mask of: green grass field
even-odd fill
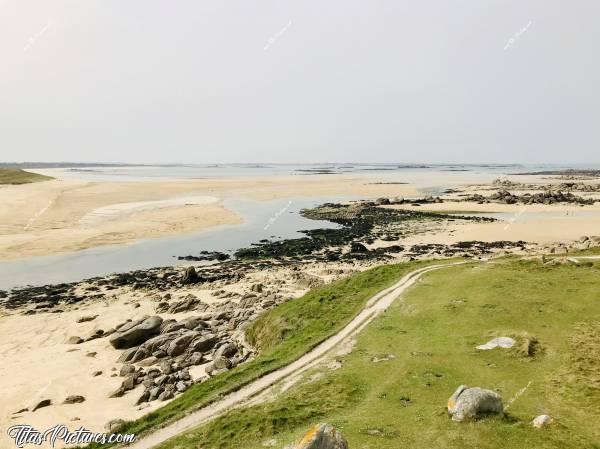
[[[38,174],[25,171],[20,169],[8,168],[0,168],[0,185],[15,185],[24,184],[49,180],[54,178]]]
[[[326,421],[338,426],[347,437],[351,449],[443,448],[480,449],[519,449],[600,448],[600,275],[600,261],[579,265],[544,266],[536,262],[505,259],[492,263],[458,266],[429,273],[400,300],[362,332],[353,351],[340,359],[344,363],[337,371],[326,368],[307,373],[303,382],[290,389],[271,402],[237,410],[162,445],[161,449],[218,449],[260,449],[269,440],[276,440],[274,447],[280,448],[296,439],[313,423]],[[453,423],[446,414],[446,400],[460,384],[496,389],[510,406],[505,417],[488,418],[468,423]],[[521,348],[478,351],[474,348],[495,336],[535,337],[539,343],[528,353]],[[274,332],[261,331],[268,341],[277,340],[287,321],[296,322],[297,309],[292,301],[262,321],[274,325]],[[557,421],[547,429],[534,429],[529,422],[541,413],[551,414]],[[303,325],[292,324],[290,333],[299,332]],[[317,304],[310,314],[320,314]],[[375,364],[374,358],[389,358]]]
[[[312,290],[302,297],[287,302],[265,313],[247,329],[247,339],[261,348],[260,356],[230,371],[214,377],[203,383],[195,385],[167,405],[133,422],[126,424],[122,431],[139,435],[172,421],[180,418],[191,411],[202,407],[258,378],[292,362],[346,325],[363,307],[367,300],[379,291],[391,285],[407,273],[420,267],[435,263],[431,261],[380,266],[327,285]],[[91,444],[90,448],[106,447]]]

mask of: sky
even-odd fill
[[[598,56],[600,3],[596,0],[368,0],[267,0],[0,0],[0,162],[47,161],[153,163],[311,162],[502,163],[600,163],[600,60]]]

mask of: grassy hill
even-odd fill
[[[505,259],[492,263],[457,266],[427,274],[405,297],[363,330],[352,353],[339,358],[341,369],[318,368],[306,374],[303,381],[269,402],[237,410],[162,445],[161,449],[183,449],[201,447],[205,449],[260,449],[268,443],[280,448],[295,440],[313,423],[326,421],[338,426],[347,437],[351,449],[442,448],[481,449],[519,449],[600,448],[600,268],[600,261],[586,262],[579,265],[545,265],[535,261]],[[510,406],[505,416],[464,423],[451,422],[445,409],[447,399],[460,384],[496,389]],[[280,338],[283,323],[296,323],[298,310],[293,301],[266,313],[253,332],[267,341],[282,342],[265,347],[277,348],[285,343],[287,337]],[[474,348],[496,336],[513,336],[520,343],[516,348],[479,351]],[[542,412],[553,416],[557,421],[547,429],[534,429],[529,422]],[[292,334],[303,328],[302,324],[292,326]],[[310,313],[319,317],[318,304]]]
[[[0,168],[0,185],[15,185],[24,184],[49,180],[53,178],[19,169],[13,168]]]

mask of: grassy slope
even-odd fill
[[[0,168],[0,185],[6,184],[15,185],[44,181],[54,179],[50,177],[25,171],[20,169],[6,168]]]
[[[262,345],[262,353],[259,357],[228,372],[215,377],[204,383],[195,385],[169,404],[125,426],[122,432],[131,432],[139,435],[178,418],[213,401],[228,392],[235,391],[249,382],[292,362],[346,325],[362,308],[368,299],[379,291],[391,285],[406,273],[434,262],[413,262],[378,267],[312,290],[302,297],[285,303],[263,315],[247,330],[248,339]],[[101,447],[93,445],[89,447]]]
[[[160,448],[232,448],[259,449],[267,439],[276,438],[278,448],[297,438],[312,422],[329,421],[341,427],[353,449],[439,448],[518,449],[600,448],[600,262],[577,267],[569,266],[544,267],[534,262],[506,260],[492,264],[456,267],[429,273],[423,281],[362,332],[353,352],[345,357],[343,367],[335,371],[324,371],[318,380],[294,387],[273,402],[235,411],[164,445]],[[498,389],[506,403],[516,396],[505,418],[492,418],[470,423],[455,424],[445,415],[446,400],[459,384]],[[538,338],[543,349],[536,357],[526,357],[513,350],[475,351],[474,347],[493,336],[519,334],[525,331]],[[558,418],[558,423],[547,429],[535,430],[528,422],[542,412]],[[372,357],[394,354],[394,359],[373,364]]]

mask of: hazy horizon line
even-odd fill
[[[207,162],[200,163],[198,162],[111,162],[89,161],[66,161],[0,161],[0,167],[6,166],[51,165],[58,168],[62,165],[99,166],[152,166],[157,167],[180,166],[212,166],[253,165],[277,165],[281,166],[292,165],[346,165],[350,164],[357,165],[398,165],[410,167],[413,166],[447,166],[451,165],[462,166],[497,166],[502,167],[511,166],[534,165],[546,166],[565,165],[600,165],[600,162],[507,162],[394,162],[374,162],[342,161],[310,162]]]

